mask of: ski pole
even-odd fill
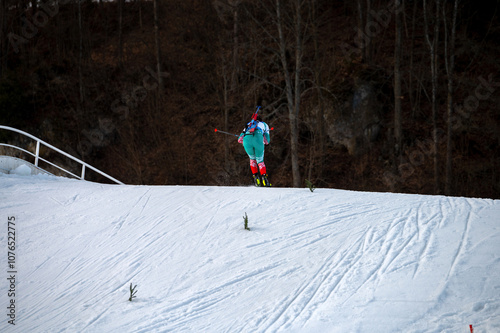
[[[215,132],[217,132],[225,134],[234,136],[238,137],[239,135],[223,131],[216,129],[215,128]]]

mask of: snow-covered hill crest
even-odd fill
[[[46,176],[0,175],[1,260],[0,306],[5,310],[0,325],[0,332],[470,332],[470,324],[478,332],[499,332],[500,327],[500,200],[494,200],[317,189],[312,193],[307,189],[238,187],[130,186],[106,185]],[[15,227],[15,296],[9,296],[8,226]],[[15,299],[15,326],[9,323],[9,304]],[[130,282],[137,286],[137,298],[128,302]],[[244,229],[243,216],[247,213],[250,231]],[[7,223],[15,217],[15,225]]]

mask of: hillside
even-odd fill
[[[61,1],[57,7],[43,4],[33,9],[28,1],[14,0],[0,14],[0,124],[27,131],[105,171],[113,170],[112,176],[128,184],[146,185],[209,185],[242,186],[250,182],[248,162],[242,147],[228,136],[214,133],[215,128],[238,134],[257,105],[261,105],[263,119],[275,129],[265,157],[271,181],[278,186],[302,186],[307,178],[319,187],[363,191],[450,195],[499,199],[500,195],[500,110],[498,44],[500,38],[499,1],[460,1],[457,16],[454,72],[449,76],[446,69],[453,8],[453,1],[440,1],[443,7],[434,13],[435,0],[429,0],[427,11],[419,1],[407,2],[402,10],[401,95],[395,98],[395,47],[396,13],[393,0],[348,1],[314,0],[300,2],[282,1],[282,39],[277,29],[276,0],[215,1],[183,0],[157,1],[157,30],[154,24],[154,1]],[[437,88],[432,88],[428,39],[434,39],[434,22],[439,29],[436,35]],[[395,101],[401,101],[401,145],[395,145]],[[453,79],[453,115],[448,119],[448,80]],[[30,145],[0,132],[0,140]],[[290,124],[291,107],[297,114],[297,125]],[[293,173],[295,141],[297,148],[297,174]],[[302,26],[295,28],[297,12],[301,14]],[[437,115],[433,116],[432,96],[434,89]],[[302,43],[296,45],[298,30]],[[297,3],[302,5],[298,12],[293,6]],[[299,49],[303,57],[295,57]]]
[[[500,306],[500,201],[495,200],[383,193],[371,193],[319,188],[312,193],[308,189],[192,186],[134,186],[106,185],[49,176],[0,175],[0,206],[2,229],[0,241],[5,251],[0,260],[3,277],[0,286],[0,301],[4,309],[15,299],[15,326],[8,323],[9,317],[4,315],[0,323],[1,332],[361,332],[468,332],[472,324],[476,332],[497,332],[500,328],[498,310]],[[8,269],[7,257],[8,226],[15,229],[15,245]],[[136,298],[128,302],[130,284],[137,285]],[[243,217],[247,213],[250,231],[244,229]],[[16,290],[10,297],[8,288]]]

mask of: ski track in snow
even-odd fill
[[[19,219],[19,295],[18,325],[14,328],[4,320],[0,322],[0,332],[352,332],[402,331],[409,332],[466,332],[469,322],[485,332],[500,329],[500,320],[496,314],[500,306],[500,224],[500,200],[491,200],[356,192],[320,189],[311,194],[307,189],[218,187],[140,186],[116,186],[66,180],[52,177],[0,177],[0,195],[9,199],[0,203],[1,216],[15,214]],[[138,293],[133,302],[127,302],[129,284],[137,284]],[[1,304],[6,304],[6,282],[0,285]],[[243,215],[248,214],[250,231],[243,230]],[[0,241],[5,243],[6,235],[0,235]],[[0,265],[7,266],[5,257]]]

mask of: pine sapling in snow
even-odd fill
[[[245,230],[249,230],[250,232],[250,228],[248,226],[248,217],[246,212],[245,211],[245,216],[243,216],[244,222],[244,226]]]
[[[316,189],[314,185],[310,180],[306,179],[305,180],[306,185],[310,190],[312,192]]]
[[[136,284],[133,288],[132,286],[132,282],[130,285],[130,294],[129,301],[133,301],[131,300],[136,297],[135,295],[137,291],[136,289],[137,285]]]

